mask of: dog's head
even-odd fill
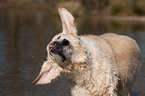
[[[82,64],[86,64],[87,57],[86,54],[85,49],[82,48],[80,39],[79,38],[77,35],[77,30],[74,22],[74,18],[67,10],[63,8],[59,8],[58,11],[61,18],[63,30],[63,32],[55,36],[49,44],[48,43],[47,49],[48,55],[47,59],[42,66],[39,76],[34,80],[33,84],[43,84],[50,83],[52,79],[54,79],[58,76],[59,76],[61,72],[71,72],[71,70],[77,69],[78,66]]]

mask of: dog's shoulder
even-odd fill
[[[114,51],[118,52],[121,51],[126,53],[130,53],[127,55],[133,55],[134,53],[138,54],[136,53],[140,53],[140,50],[138,46],[136,41],[128,36],[115,34],[116,33],[108,33],[106,34],[100,35],[100,37],[107,41]]]
[[[130,76],[136,72],[136,67],[139,67],[141,66],[140,59],[140,50],[135,40],[127,36],[114,34],[115,33],[108,33],[106,34],[100,35],[100,37],[101,37],[107,41],[111,47],[113,52],[114,52],[114,56],[116,57],[117,65],[119,68],[120,73],[122,78],[121,79],[123,80],[127,78],[133,78]],[[138,69],[140,68],[137,68]]]
[[[108,41],[106,40],[101,36],[91,35],[87,35],[79,37],[81,38],[81,43],[82,41],[81,45],[86,49],[88,50],[86,51],[88,51],[93,55],[93,59],[96,59],[97,60],[95,57],[99,57],[100,59],[99,60],[103,60],[107,62],[111,62],[113,66],[114,63],[115,65],[114,55],[114,51],[113,53],[112,48]],[[113,58],[111,60],[108,58]],[[107,60],[104,60],[105,59]]]

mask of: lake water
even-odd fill
[[[45,59],[46,61],[46,46],[51,40],[54,35],[62,31],[61,26],[61,22],[59,16],[53,12],[49,10],[28,10],[4,9],[0,11],[0,96],[70,96],[70,86],[65,76],[62,75],[62,77],[54,80],[52,84],[42,85],[32,85],[31,82],[35,79],[39,72],[42,64]],[[100,18],[96,16],[92,16],[87,14],[89,16],[79,16],[75,15],[79,34],[94,34],[99,35],[108,32],[112,32],[129,36],[135,39],[141,49],[142,61],[143,66],[134,84],[133,93],[134,96],[145,96],[145,39],[145,23],[136,21],[117,20],[117,21]]]

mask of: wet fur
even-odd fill
[[[65,9],[60,7],[59,12],[59,13],[61,17],[63,29],[63,32],[57,35],[53,38],[51,42],[53,42],[59,39],[60,40],[66,39],[70,42],[69,46],[63,48],[63,56],[66,56],[65,57],[62,63],[62,58],[60,54],[62,55],[62,53],[56,54],[51,54],[50,49],[50,45],[49,43],[47,48],[48,54],[47,61],[45,61],[42,67],[39,75],[33,83],[34,84],[42,84],[51,83],[51,80],[56,78],[56,77],[60,75],[60,73],[64,72],[69,74],[69,78],[73,81],[71,91],[72,96],[130,96],[131,94],[132,85],[136,76],[136,74],[139,69],[141,65],[140,58],[140,50],[135,40],[134,40],[127,36],[119,35],[112,33],[107,33],[99,36],[91,35],[78,36],[77,33],[76,27],[74,23],[74,19],[72,15]]]

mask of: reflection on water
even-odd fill
[[[42,85],[31,85],[31,82],[35,79],[39,72],[41,65],[46,58],[46,46],[54,35],[61,31],[61,23],[59,17],[55,14],[49,11],[41,11],[9,10],[0,10],[0,67],[0,96],[70,96],[70,89],[69,84],[65,77],[59,78],[54,80],[52,84]],[[134,86],[133,94],[136,96],[145,95],[145,72],[143,69],[145,69],[145,49],[145,35],[145,25],[137,22],[132,22],[120,21],[118,22],[105,19],[99,19],[92,17],[85,16],[84,18],[79,16],[76,18],[78,26],[79,34],[102,34],[106,32],[114,32],[127,35],[135,39],[138,43],[140,47],[142,52],[142,56],[143,68],[139,74]]]

